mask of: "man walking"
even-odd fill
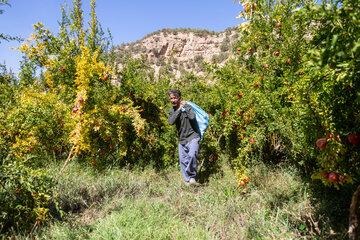
[[[191,105],[186,103],[186,101],[181,101],[181,92],[178,90],[170,90],[168,94],[173,107],[169,111],[168,121],[170,125],[176,124],[177,129],[179,133],[179,141],[178,146],[180,165],[181,171],[183,178],[187,184],[192,185],[198,184],[195,179],[196,177],[198,164],[197,159],[199,148],[199,143],[200,137],[196,130],[196,124],[195,113]]]

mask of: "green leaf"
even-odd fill
[[[333,36],[331,43],[331,48],[334,48],[336,44],[338,39],[338,35],[337,34]]]

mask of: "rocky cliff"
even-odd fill
[[[117,63],[120,69],[122,68],[122,62],[125,57],[140,58],[144,56],[148,61],[150,65],[155,72],[156,77],[164,66],[173,73],[176,78],[187,72],[191,72],[199,76],[204,75],[204,62],[216,62],[222,65],[229,57],[233,47],[233,43],[239,38],[237,28],[232,29],[228,29],[222,32],[216,32],[204,30],[192,29],[165,29],[149,34],[142,39],[130,44],[123,44],[115,49]]]

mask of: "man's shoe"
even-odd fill
[[[189,185],[198,185],[198,184],[195,179],[196,178],[190,178],[189,183]]]

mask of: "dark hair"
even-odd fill
[[[181,92],[180,91],[176,89],[173,89],[169,91],[168,94],[170,97],[170,94],[178,95],[179,98],[181,98]]]

